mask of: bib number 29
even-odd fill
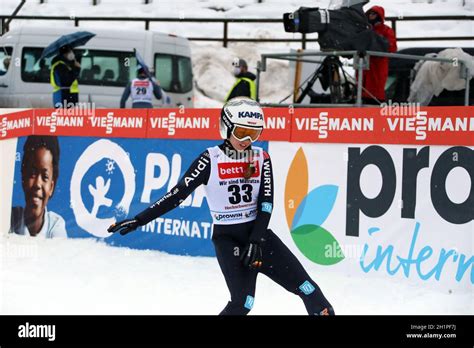
[[[229,198],[229,202],[232,204],[238,204],[242,202],[242,201],[246,203],[250,203],[252,199],[252,192],[253,186],[249,184],[245,184],[241,186],[237,185],[232,185],[228,186],[228,192],[232,193],[231,194]]]
[[[136,94],[139,95],[145,95],[147,93],[147,89],[144,87],[137,87],[136,90]]]

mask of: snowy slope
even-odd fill
[[[89,239],[85,240],[37,239],[14,235],[0,237],[1,254],[0,265],[0,314],[166,314],[173,315],[196,314],[218,314],[230,299],[224,280],[215,258],[177,256],[155,251],[143,251],[112,247]],[[461,292],[445,293],[371,277],[370,282],[324,271],[314,266],[307,269],[311,276],[317,281],[338,314],[474,314],[472,293]],[[306,314],[303,304],[297,296],[287,292],[261,274],[258,279],[255,306],[250,314]]]
[[[291,11],[300,6],[328,8],[330,0],[263,0],[261,4],[254,0],[155,0],[150,4],[145,5],[142,0],[99,0],[99,6],[90,7],[92,0],[46,0],[44,4],[40,4],[38,0],[28,0],[26,5],[21,9],[21,14],[28,15],[38,14],[61,15],[73,13],[77,16],[83,16],[102,15],[135,17],[139,16],[162,17],[178,16],[191,17],[253,17],[280,18],[282,12]],[[473,0],[466,0],[463,8],[463,0],[372,0],[369,5],[379,5],[384,7],[388,16],[411,15],[444,15],[469,14],[473,9]],[[20,1],[14,0],[0,0],[1,14],[10,14]]]

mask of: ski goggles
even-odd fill
[[[250,140],[252,143],[257,141],[263,129],[259,128],[249,128],[241,126],[236,125],[233,129],[232,134],[237,140],[241,141]]]

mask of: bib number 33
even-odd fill
[[[236,185],[229,185],[228,188],[228,192],[232,194],[229,197],[229,202],[232,204],[238,204],[242,202],[249,203],[252,201],[252,194],[253,186],[249,184],[243,184],[242,186]]]

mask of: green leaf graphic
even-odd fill
[[[322,265],[332,265],[342,261],[345,257],[337,240],[332,235],[332,234],[320,226],[307,224],[300,226],[291,232],[291,235],[297,247],[307,258],[316,263]]]

